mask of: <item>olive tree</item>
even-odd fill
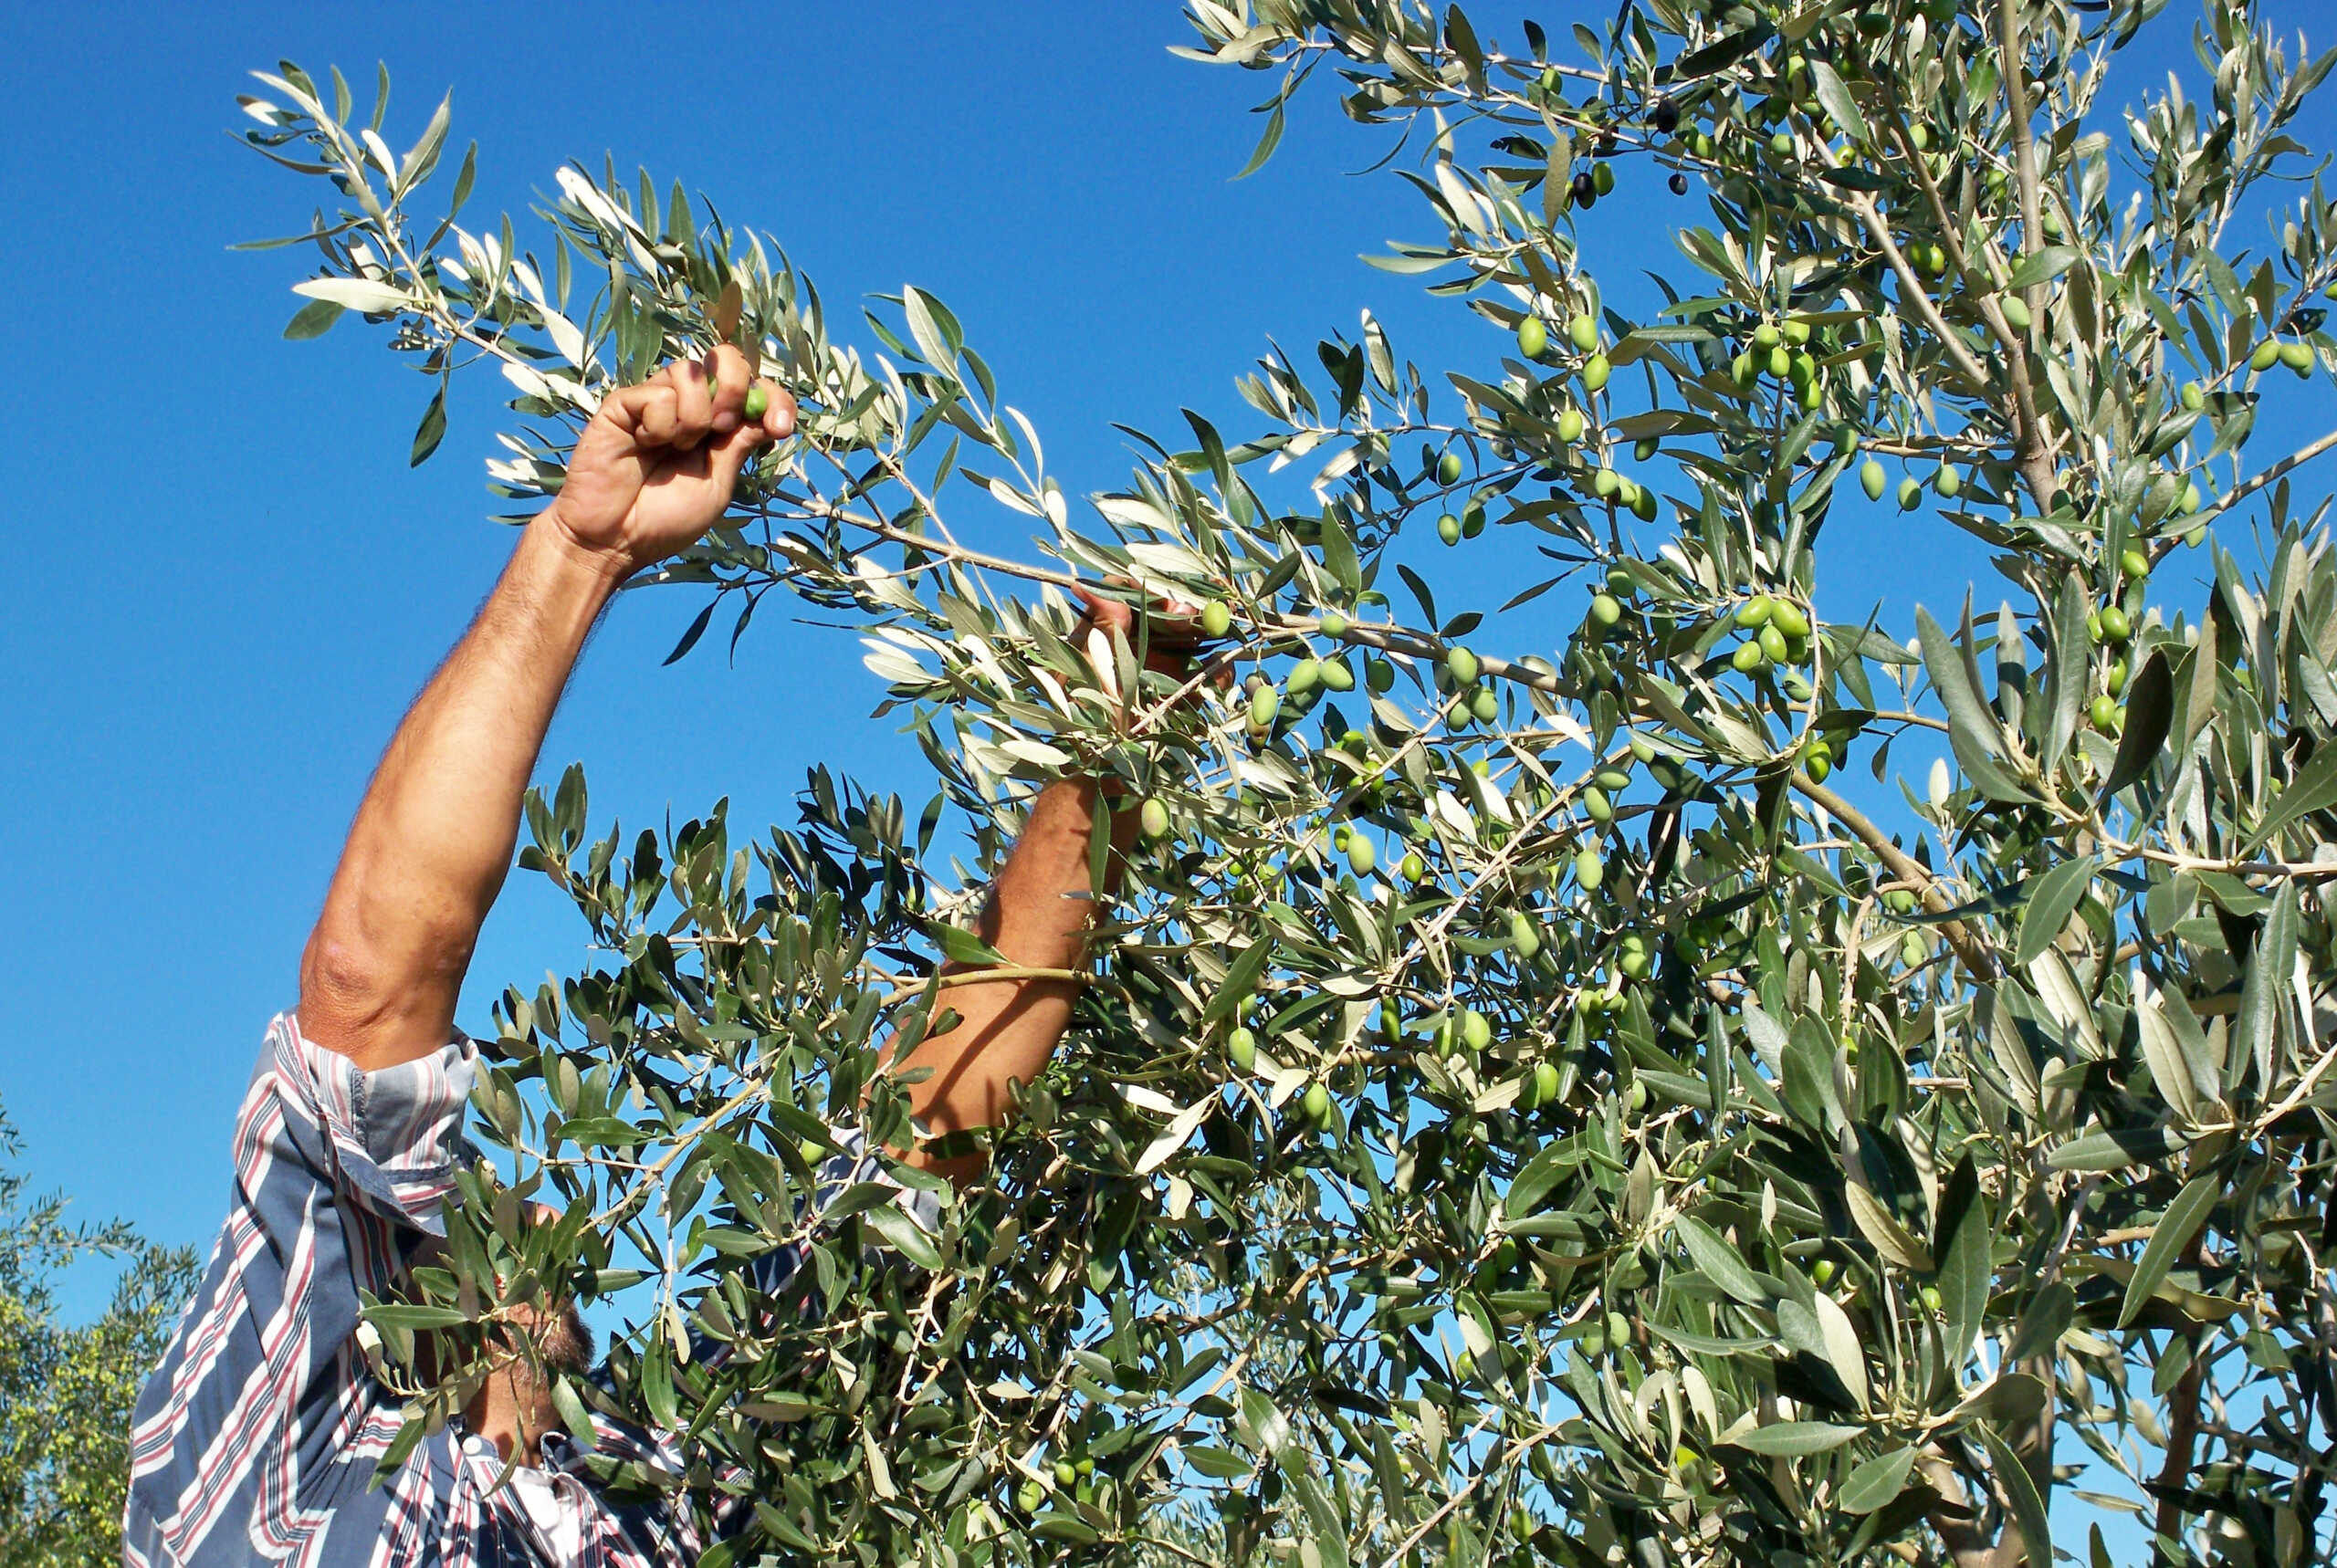
[[[1190,0],[1191,55],[1268,76],[1263,162],[1312,83],[1392,137],[1436,237],[1379,256],[1474,319],[1452,369],[1420,368],[1372,320],[1246,373],[1247,430],[1193,416],[1114,493],[1074,499],[953,312],[912,287],[845,323],[778,246],[685,192],[569,165],[529,227],[460,222],[474,155],[425,217],[449,107],[399,154],[340,78],[265,73],[252,145],[330,187],[292,338],[360,313],[434,386],[413,456],[436,447],[456,370],[491,362],[515,391],[491,479],[521,510],[557,493],[574,433],[608,389],[729,340],[802,400],[801,431],[752,466],[722,525],[644,582],[704,599],[677,656],[714,626],[751,659],[750,617],[777,591],[856,627],[935,779],[925,804],[813,772],[797,822],[740,831],[719,807],[664,834],[594,825],[579,773],[531,805],[523,863],[572,896],[601,959],[560,987],[503,996],[476,1110],[505,1159],[463,1186],[450,1266],[372,1313],[379,1365],[414,1391],[409,1438],[460,1406],[476,1359],[412,1382],[417,1332],[469,1343],[517,1298],[561,1288],[623,1304],[611,1380],[560,1397],[680,1434],[680,1469],[610,1469],[610,1484],[751,1498],[751,1524],[707,1561],[1505,1563],[2048,1563],[2049,1536],[2111,1560],[2079,1503],[2129,1512],[2164,1561],[2325,1561],[2332,1428],[2331,876],[2337,864],[2337,561],[2291,476],[2337,435],[2268,458],[2249,446],[2267,382],[2301,379],[2325,412],[2332,214],[2290,126],[2327,68],[2226,0],[2176,21],[2154,0],[1748,4],[1629,0],[1604,27],[1490,26],[1417,0]],[[1147,805],[1065,1050],[994,1135],[986,1183],[940,1202],[929,1231],[873,1182],[806,1211],[832,1124],[912,1135],[881,1054],[948,1023],[951,985],[998,967],[969,919],[1037,780],[1074,768],[1110,774]],[[1186,683],[1070,646],[1077,583],[1198,603],[1219,651]],[[1577,219],[1622,177],[1685,193],[1675,263],[1636,315],[1605,295]],[[1902,624],[1825,569],[1827,531],[1891,516],[1921,560],[1954,529],[1985,544],[1989,582],[1930,581]],[[1547,570],[1499,607],[1433,580],[1441,545],[1481,535]],[[2190,24],[2196,79],[2126,81],[2129,44]],[[756,1260],[799,1241],[810,1264],[776,1292]],[[534,1196],[565,1206],[557,1228],[518,1223]]]
[[[121,1221],[81,1225],[68,1222],[64,1195],[35,1193],[19,1164],[23,1144],[13,1123],[0,1112],[0,1568],[42,1568],[50,1564],[118,1561],[130,1467],[130,1424],[141,1381],[162,1354],[173,1323],[197,1281],[196,1258],[190,1249],[160,1248]],[[105,1309],[87,1322],[72,1322],[60,1312],[59,1286],[68,1270],[103,1256],[121,1265]]]

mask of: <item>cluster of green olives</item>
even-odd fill
[[[1730,665],[1739,673],[1753,674],[1776,664],[1798,665],[1808,661],[1811,623],[1805,611],[1791,601],[1757,593],[1741,604],[1733,616],[1734,625],[1746,635],[1730,655]]]

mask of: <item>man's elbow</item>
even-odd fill
[[[320,925],[307,944],[300,965],[298,1012],[301,1032],[309,1040],[366,1063],[371,1057],[403,1057],[444,1044],[452,1014],[452,999],[467,967],[468,945],[441,944],[394,955],[329,925]]]

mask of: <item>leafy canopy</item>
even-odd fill
[[[2299,1563],[2329,1554],[2332,932],[2322,889],[2337,851],[2337,562],[2290,474],[2337,437],[2262,462],[2248,443],[2266,396],[2325,398],[2331,212],[2289,127],[2325,73],[2227,0],[2203,5],[2192,87],[2119,74],[2158,0],[1752,5],[1630,0],[1605,28],[1506,30],[1406,0],[1191,0],[1195,57],[1272,76],[1261,162],[1312,83],[1397,144],[1435,237],[1373,258],[1472,312],[1480,329],[1451,370],[1421,369],[1373,320],[1245,375],[1246,432],[1194,416],[1116,492],[1074,503],[955,315],[913,287],[843,322],[776,245],[673,188],[567,166],[524,244],[509,219],[463,228],[474,147],[439,220],[418,206],[448,144],[448,104],[401,155],[343,84],[283,66],[246,105],[253,146],[331,187],[293,338],[360,312],[435,386],[413,455],[435,450],[456,370],[491,362],[515,392],[492,482],[522,508],[557,492],[574,432],[608,389],[722,339],[740,341],[802,402],[802,431],[755,465],[724,523],[652,578],[706,597],[677,657],[720,619],[735,648],[773,590],[857,626],[936,779],[922,811],[814,771],[797,823],[735,836],[721,807],[665,834],[593,831],[581,774],[531,803],[526,863],[571,894],[603,956],[558,988],[505,995],[477,1109],[508,1167],[466,1183],[450,1268],[373,1312],[381,1367],[416,1394],[408,1440],[457,1407],[474,1371],[413,1378],[418,1329],[468,1335],[519,1297],[562,1287],[626,1304],[613,1389],[561,1395],[685,1433],[689,1469],[612,1482],[753,1497],[750,1531],[708,1561],[1493,1563],[2044,1563],[2078,1491],[2135,1514],[2165,1559]],[[873,1184],[812,1230],[801,1206],[833,1119],[907,1134],[877,1050],[947,1019],[934,958],[990,959],[963,927],[1035,784],[1074,768],[1108,772],[1157,806],[1064,1050],[994,1144],[994,1178],[924,1234]],[[1064,587],[1111,576],[1223,610],[1238,687],[1189,704],[1125,650],[1111,694],[1083,674]],[[1921,562],[1950,528],[1986,543],[1996,608],[1942,580],[1910,624],[1884,625],[1827,577],[1829,529],[1895,528]],[[1633,315],[1605,295],[1576,221],[1621,179],[1692,193],[1656,309]],[[1478,537],[1545,571],[1500,608],[1470,605],[1434,563]],[[809,1231],[812,1266],[783,1300],[753,1288],[753,1260]],[[568,1218],[523,1235],[518,1199],[542,1193]],[[2162,583],[2190,562],[2210,580],[2188,610]],[[2225,548],[2252,526],[2254,574]]]
[[[175,1318],[196,1281],[194,1254],[145,1242],[121,1222],[93,1226],[68,1224],[61,1195],[34,1196],[15,1163],[22,1152],[16,1127],[0,1117],[0,1568],[119,1561],[127,1484],[131,1407],[145,1374],[158,1361]],[[98,1255],[118,1256],[125,1264],[105,1312],[93,1322],[77,1325],[59,1321],[57,1277],[71,1264]]]

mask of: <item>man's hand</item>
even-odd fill
[[[1137,610],[1126,602],[1085,589],[1077,591],[1085,610],[1072,636],[1073,644],[1086,655],[1104,691],[1118,694],[1116,665],[1111,646],[1115,637],[1126,640],[1139,655],[1146,670],[1180,683],[1189,678],[1191,668],[1206,640],[1198,624],[1196,608],[1163,599],[1158,610],[1146,612],[1139,624]],[[1220,685],[1230,679],[1230,671],[1220,671]],[[1120,694],[1124,702],[1133,701],[1136,693]]]
[[[608,396],[576,444],[562,489],[544,516],[568,542],[624,577],[697,540],[726,509],[741,467],[757,448],[793,432],[796,408],[788,392],[761,382],[770,402],[759,420],[742,412],[751,383],[746,356],[725,343],[704,361],[676,361],[640,385],[622,389]]]

